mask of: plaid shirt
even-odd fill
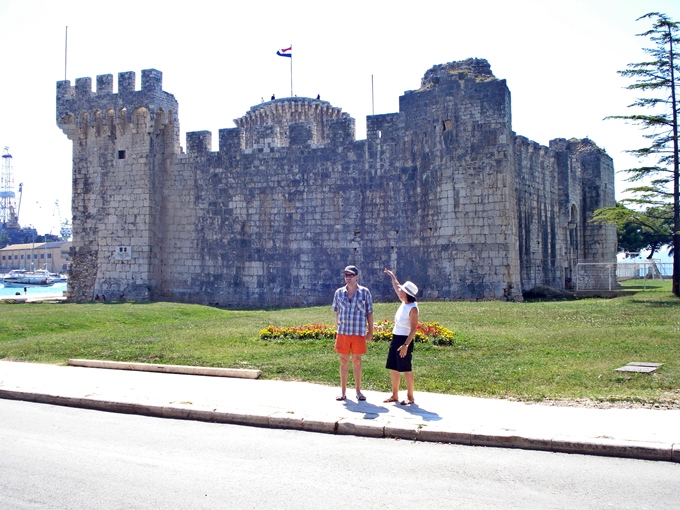
[[[349,298],[346,285],[336,290],[333,301],[332,308],[338,315],[338,334],[353,335],[366,335],[367,314],[373,313],[373,307],[372,296],[368,288],[359,285],[351,301]]]

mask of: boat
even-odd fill
[[[34,272],[37,274],[43,274],[48,277],[56,284],[56,283],[60,283],[67,282],[68,279],[66,275],[61,275],[63,274],[49,272],[47,269],[39,269]]]
[[[54,285],[54,281],[49,275],[49,273],[43,270],[39,270],[34,272],[29,272],[20,268],[20,270],[12,270],[3,277],[2,282],[5,288],[38,287],[46,287]]]

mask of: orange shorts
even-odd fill
[[[365,354],[367,351],[365,335],[349,335],[339,334],[336,336],[335,351],[341,354],[350,354],[350,352],[354,354]]]

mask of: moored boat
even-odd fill
[[[45,287],[55,285],[53,280],[46,271],[29,272],[25,270],[12,270],[2,278],[2,282],[5,288],[38,287]]]

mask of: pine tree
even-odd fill
[[[680,178],[678,136],[678,117],[679,107],[677,94],[680,83],[680,25],[664,14],[652,11],[637,20],[653,20],[652,28],[637,36],[648,37],[655,45],[651,48],[642,48],[651,57],[648,61],[629,64],[625,70],[619,71],[620,75],[635,81],[627,89],[648,93],[653,97],[638,98],[629,107],[648,108],[649,114],[640,114],[606,117],[630,121],[651,132],[643,136],[651,141],[650,146],[628,151],[646,163],[652,158],[656,163],[626,170],[629,175],[627,181],[642,183],[626,190],[634,198],[624,199],[620,202],[655,208],[672,206],[673,293],[680,297],[680,195],[679,190]],[[598,222],[607,217],[608,210],[601,210]],[[616,208],[608,208],[613,215]]]

